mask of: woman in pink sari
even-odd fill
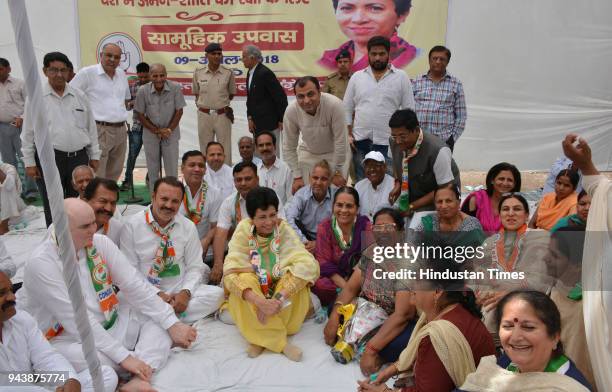
[[[343,289],[349,280],[354,268],[360,260],[362,251],[367,245],[362,243],[362,233],[371,231],[371,223],[367,216],[359,215],[359,195],[353,187],[344,186],[339,188],[334,195],[333,202],[332,217],[324,220],[318,225],[315,252],[315,257],[320,265],[320,278],[316,281],[312,291],[320,300],[323,306],[334,304],[338,291]]]
[[[461,209],[464,213],[474,216],[479,220],[484,231],[488,233],[497,233],[502,226],[499,214],[499,203],[504,193],[513,192],[519,192],[521,188],[521,175],[516,166],[506,162],[502,162],[495,165],[489,170],[486,176],[486,189],[476,191],[471,193],[464,201]]]

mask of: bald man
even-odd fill
[[[72,185],[74,189],[78,192],[79,198],[83,199],[84,193],[87,186],[93,179],[95,176],[95,172],[90,166],[86,165],[80,165],[75,168],[72,172]]]
[[[126,75],[120,65],[124,55],[120,46],[113,43],[107,43],[102,48],[100,55],[100,63],[95,65],[82,68],[71,81],[70,85],[84,92],[89,101],[97,127],[99,146],[101,154],[96,173],[99,177],[111,179],[117,181],[123,169],[127,148],[127,123],[128,113],[127,109],[131,96]]]
[[[54,349],[41,332],[35,320],[25,310],[16,310],[16,300],[12,287],[11,279],[14,274],[14,265],[9,262],[0,262],[0,356],[3,360],[0,364],[0,372],[38,372],[42,373],[57,372],[65,372],[65,379],[57,383],[58,387],[62,387],[64,392],[75,391],[84,391],[93,392],[93,385],[88,368],[77,374],[71,364],[59,353]],[[114,392],[118,382],[117,375],[111,367],[102,366],[102,375],[105,388],[105,392]],[[42,387],[24,384],[22,388],[16,389],[32,392],[43,392],[48,390]],[[0,374],[0,385],[7,385],[7,374]],[[10,390],[4,388],[0,386],[0,391]],[[0,240],[0,252],[3,246]]]
[[[160,175],[162,157],[165,172],[165,176],[172,176],[177,177],[178,171],[179,147],[180,132],[179,123],[183,113],[183,108],[186,104],[180,85],[175,82],[167,80],[167,73],[165,67],[160,64],[153,64],[150,68],[150,74],[151,82],[141,87],[137,94],[134,109],[143,125],[143,144],[145,152],[149,179],[150,191]]]
[[[118,249],[112,241],[105,236],[96,234],[96,220],[92,208],[85,202],[79,199],[65,199],[64,205],[68,217],[70,232],[77,255],[77,271],[101,364],[131,373],[134,377],[121,388],[126,391],[151,390],[151,374],[165,365],[173,343],[182,347],[189,347],[196,338],[196,330],[178,321],[173,308],[159,297],[156,289],[147,282]],[[25,267],[23,287],[18,293],[21,306],[32,315],[53,346],[68,359],[78,373],[87,367],[69,295],[62,276],[62,266],[53,226],[51,226],[47,237],[33,252]],[[122,296],[116,296],[116,286],[120,291]]]

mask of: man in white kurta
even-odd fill
[[[583,174],[582,184],[584,189],[591,197],[591,205],[587,222],[582,268],[583,306],[585,329],[588,349],[598,390],[608,390],[612,384],[612,373],[609,368],[612,361],[612,181],[598,171],[592,161],[590,147],[586,141],[574,134],[568,134],[562,144],[565,155],[573,161],[575,165]]]
[[[152,196],[152,203],[150,207],[130,217],[125,223],[121,237],[122,250],[132,263],[151,284],[155,286],[161,297],[173,306],[178,317],[186,323],[192,323],[216,311],[223,301],[223,291],[220,287],[207,285],[203,280],[203,273],[208,267],[203,263],[201,246],[196,227],[189,219],[178,213],[179,207],[183,200],[183,185],[173,177],[164,177],[156,182]]]
[[[88,368],[77,374],[71,364],[60,354],[55,350],[41,332],[35,320],[24,310],[15,311],[15,297],[11,289],[12,285],[10,278],[14,272],[4,263],[0,263],[0,392],[15,390],[37,392],[47,391],[47,389],[35,385],[11,384],[6,372],[17,372],[62,373],[54,383],[55,386],[63,386],[66,391],[73,390],[69,388],[80,384],[82,391],[94,392],[92,382]],[[102,376],[106,392],[114,392],[118,381],[116,373],[111,367],[102,366]]]
[[[366,177],[355,184],[355,188],[359,194],[360,208],[359,213],[368,217],[372,221],[375,214],[383,207],[391,207],[388,201],[390,192],[392,191],[395,184],[394,178],[386,173],[386,165],[384,155],[377,151],[372,151],[367,154],[362,162]]]
[[[165,304],[157,294],[157,290],[145,281],[109,238],[97,234],[93,209],[82,200],[70,198],[64,201],[77,258],[77,272],[101,364],[127,371],[135,375],[125,387],[150,387],[150,378],[154,370],[159,369],[166,363],[173,342],[182,347],[188,347],[196,338],[196,330],[178,321],[171,306]],[[70,298],[63,278],[62,267],[53,226],[51,226],[47,237],[33,252],[26,264],[24,272],[24,285],[18,292],[19,306],[29,312],[36,320],[39,327],[51,341],[52,345],[70,362],[78,373],[87,368]],[[114,296],[117,303],[113,307],[106,300]],[[116,297],[115,286],[122,294]]]
[[[15,220],[19,217],[26,206],[20,196],[21,192],[21,182],[14,166],[6,163],[0,163],[0,235],[8,231],[8,224],[11,219]]]
[[[223,200],[222,196],[218,188],[207,182],[204,178],[206,171],[206,160],[202,152],[195,150],[185,152],[182,158],[181,170],[185,189],[185,194],[179,210],[180,214],[192,221],[196,226],[203,252],[203,257],[206,264],[212,266],[213,256],[213,251],[212,242],[215,232],[219,208]]]
[[[108,179],[97,177],[92,179],[83,192],[83,199],[91,206],[94,211],[96,220],[97,233],[104,235],[111,239],[118,248],[120,245],[120,238],[123,227],[123,222],[119,219],[114,217],[116,210],[117,201],[119,197],[119,188],[116,182]]]
[[[276,138],[272,132],[264,131],[256,136],[255,141],[257,150],[262,158],[261,162],[257,164],[259,182],[260,186],[273,189],[276,193],[281,204],[286,204],[292,197],[292,191],[293,175],[291,170],[286,163],[276,156]]]
[[[210,184],[216,187],[224,198],[230,195],[234,189],[234,185],[232,172],[232,168],[226,164],[224,164],[225,154],[223,147],[219,142],[210,142],[206,149],[206,157],[207,163],[206,172],[204,179]]]

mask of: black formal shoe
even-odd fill
[[[132,186],[132,184],[128,182],[124,181],[119,188],[120,191],[124,192],[130,190]]]

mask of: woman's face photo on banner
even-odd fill
[[[389,38],[394,34],[398,26],[405,21],[409,11],[407,10],[402,15],[397,12],[402,10],[402,3],[410,4],[410,0],[406,1],[398,0],[338,0],[335,10],[336,19],[343,33],[358,46],[363,47],[367,45],[368,40],[374,36],[383,36]],[[395,3],[400,3],[398,8]]]
[[[367,43],[372,37],[381,36],[388,38],[391,44],[390,61],[395,67],[402,68],[408,65],[417,55],[417,48],[398,36],[398,29],[408,17],[412,4],[412,0],[332,0],[333,12],[340,31],[349,40],[344,42],[339,48],[326,50],[318,61],[319,65],[331,70],[336,70],[335,56],[345,49],[351,53],[353,64],[351,70],[353,72],[369,67],[368,58]]]

